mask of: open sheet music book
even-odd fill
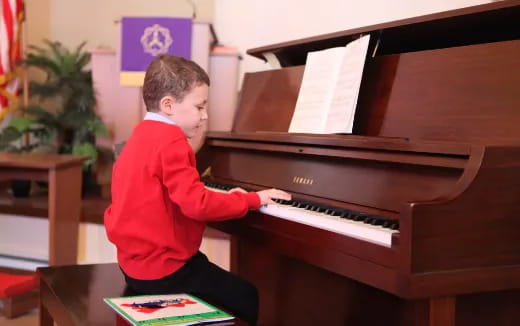
[[[303,77],[296,105],[288,132],[301,133],[351,133],[353,125],[354,118],[364,65],[369,43],[369,34],[349,43],[344,47],[337,47],[308,53]]]
[[[177,325],[189,325],[221,321],[230,320],[235,317],[217,308],[194,296],[187,294],[169,294],[167,295],[157,295],[135,296],[112,298],[105,298],[104,301],[123,317],[133,325],[150,326]]]

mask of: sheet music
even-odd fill
[[[346,46],[308,53],[307,61],[296,105],[288,132],[301,133],[330,133],[351,132],[355,109],[366,55],[368,47],[369,35],[351,42]]]
[[[325,126],[327,113],[334,90],[334,86],[339,72],[339,63],[343,60],[344,52],[344,47],[338,47],[325,50],[308,53],[306,65],[294,113],[290,125],[289,132],[302,133],[321,133]]]
[[[364,66],[369,43],[369,34],[357,40],[350,42],[345,49],[345,56],[340,71],[335,90],[330,106],[328,114],[328,119],[325,128],[327,133],[352,133],[353,124]]]

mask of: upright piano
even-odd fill
[[[232,235],[232,271],[254,283],[260,292],[260,325],[374,325],[485,326],[520,325],[520,1],[502,1],[487,4],[282,43],[249,50],[249,54],[264,60],[270,53],[277,58],[283,68],[246,74],[232,132],[211,132],[199,157],[200,170],[210,171],[204,179],[208,187],[218,190],[238,186],[251,190],[278,188],[293,194],[293,201],[281,201],[250,213],[243,219],[215,223],[211,225]],[[308,52],[339,46],[370,33],[370,45],[361,84],[353,134],[288,134]]]

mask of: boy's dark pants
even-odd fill
[[[199,252],[188,260],[186,264],[177,271],[161,279],[155,280],[140,280],[134,279],[125,274],[126,284],[134,291],[144,294],[189,293],[207,300],[212,303],[221,307],[252,325],[256,325],[258,316],[258,292],[254,285],[222,269],[209,261],[203,253]]]

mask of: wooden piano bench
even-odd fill
[[[0,300],[2,304],[1,309],[3,316],[9,319],[19,316],[37,307],[38,303],[38,282],[36,277],[34,274],[28,275],[23,275],[3,273],[0,272]]]
[[[118,265],[114,263],[107,264],[73,265],[38,268],[37,272],[40,277],[40,326],[52,326],[55,321],[57,325],[87,325],[91,326],[102,325],[123,325],[128,324],[121,317],[104,302],[102,298],[135,295],[126,288],[124,278]],[[235,319],[228,325],[233,326],[248,326],[245,322]]]

